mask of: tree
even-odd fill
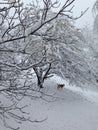
[[[36,75],[38,82],[39,89],[43,88],[43,84],[45,79],[51,76],[50,73],[51,75],[52,63],[54,68],[57,62],[54,63],[54,60],[58,59],[58,53],[59,49],[54,49],[58,47],[57,46],[51,47],[55,44],[53,43],[66,42],[66,38],[70,44],[69,39],[72,41],[75,38],[68,38],[74,34],[73,28],[70,29],[70,31],[71,35],[67,34],[69,35],[65,38],[64,33],[68,33],[68,31],[71,26],[67,26],[69,27],[67,31],[67,32],[66,31],[67,27],[66,29],[62,31],[62,24],[60,28],[60,20],[61,16],[64,17],[72,19],[74,18],[70,15],[72,14],[73,4],[75,0],[66,0],[64,4],[58,11],[56,9],[56,12],[52,13],[52,9],[55,9],[58,4],[58,2],[53,2],[50,0],[43,0],[43,5],[41,8],[38,3],[38,2],[31,4],[28,6],[24,7],[22,2],[19,0],[11,0],[13,1],[5,0],[1,0],[0,3],[1,7],[0,8],[0,59],[0,83],[1,87],[0,92],[0,96],[5,95],[3,96],[8,98],[10,102],[10,105],[6,106],[1,101],[0,104],[0,116],[1,116],[5,126],[8,128],[13,129],[7,122],[6,119],[11,117],[15,119],[17,119],[21,121],[40,122],[45,120],[37,121],[32,121],[29,117],[27,118],[19,116],[18,117],[16,113],[15,115],[15,110],[19,110],[24,115],[25,112],[21,110],[23,110],[25,106],[23,107],[18,107],[18,101],[22,99],[25,96],[39,98],[41,98],[41,94],[39,94],[40,91],[35,88],[35,83],[33,79],[33,73],[31,73],[32,68]],[[59,32],[58,28],[56,28],[55,24],[56,18],[57,20],[57,24],[59,25],[60,33]],[[75,18],[76,19],[82,16],[85,12],[85,11],[80,14],[80,16]],[[38,92],[38,96],[35,96],[33,92]],[[30,45],[34,45],[30,51]],[[54,27],[52,26],[51,22],[54,22]],[[52,30],[53,34],[51,36],[50,33]],[[58,33],[56,35],[56,29]],[[15,128],[19,130],[19,127]],[[60,41],[57,39],[60,38]],[[52,73],[54,70],[53,68]],[[36,43],[39,42],[38,44]]]
[[[93,30],[95,35],[98,35],[98,25],[97,27],[98,21],[98,0],[96,0],[93,6],[92,10],[95,15],[94,24]]]

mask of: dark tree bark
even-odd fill
[[[42,67],[33,67],[33,69],[36,75],[37,79],[37,84],[39,88],[43,88],[43,84],[46,78],[50,77],[49,74],[50,74],[51,66],[52,63],[50,63],[47,65],[47,69],[43,70]]]

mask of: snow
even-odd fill
[[[52,96],[43,96],[43,98],[47,100],[47,101],[40,99],[36,99],[24,98],[21,103],[21,105],[23,105],[27,104],[29,107],[25,109],[28,112],[30,112],[31,119],[34,120],[41,120],[45,119],[45,121],[39,123],[35,123],[23,122],[22,124],[18,124],[18,125],[20,128],[20,130],[98,130],[98,93],[94,91],[80,88],[75,86],[69,85],[69,82],[55,75],[55,76],[49,79],[45,82],[43,92],[46,93]],[[65,84],[65,88],[57,90],[57,83],[64,83]],[[10,129],[3,128],[1,124],[0,129],[1,130],[8,130]]]
[[[81,95],[91,102],[98,102],[98,92],[86,89],[87,88],[83,89],[74,85],[69,85],[69,82],[56,75],[51,79],[54,80],[56,82],[60,83],[65,84],[65,88],[72,91]]]
[[[25,35],[28,36],[33,32],[35,32],[35,30],[39,29],[42,23],[42,21],[40,19],[39,21],[30,27],[26,30]]]

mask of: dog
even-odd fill
[[[57,89],[61,89],[64,88],[65,84],[57,84]]]

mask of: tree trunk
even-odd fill
[[[43,88],[43,80],[42,82],[41,78],[37,77],[37,81],[38,79],[37,83],[39,87],[39,88]]]

